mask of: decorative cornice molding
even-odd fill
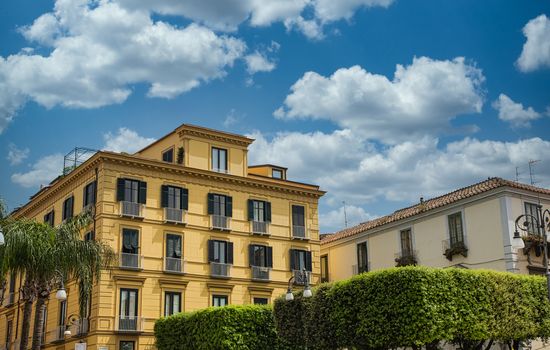
[[[233,135],[211,131],[202,129],[189,128],[188,126],[184,126],[184,128],[178,131],[179,138],[182,138],[186,136],[190,136],[199,138],[212,140],[232,144],[237,145],[245,148],[254,141],[243,136]]]
[[[207,282],[207,285],[208,289],[227,289],[232,290],[234,287],[234,285],[232,284],[219,283],[215,283]]]

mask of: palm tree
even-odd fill
[[[56,231],[52,244],[40,253],[39,277],[35,281],[37,288],[37,299],[33,333],[32,350],[40,350],[43,330],[45,303],[54,289],[66,280],[75,281],[79,288],[79,315],[81,320],[85,318],[87,313],[87,306],[90,299],[94,281],[99,278],[101,270],[110,266],[114,260],[115,254],[109,246],[99,241],[91,240],[85,241],[81,239],[81,232],[91,223],[91,217],[89,213],[83,213],[60,225]]]

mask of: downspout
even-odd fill
[[[17,311],[16,324],[15,335],[17,338],[18,332],[19,321],[20,311],[20,299],[18,296],[17,307]],[[19,297],[21,293],[22,281],[23,277],[23,273],[21,271],[20,275],[19,284],[19,288],[17,289],[19,293]]]

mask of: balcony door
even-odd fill
[[[167,234],[166,239],[166,270],[171,271],[176,271],[181,272],[182,244],[182,238],[180,235],[172,234]]]
[[[139,267],[139,231],[135,229],[130,229],[124,228],[122,235],[122,242],[121,267]]]
[[[138,289],[120,289],[120,311],[119,326],[119,330],[137,330],[138,302]]]

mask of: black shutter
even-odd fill
[[[74,211],[74,196],[71,196],[69,199],[69,206],[68,211],[69,209],[68,218],[69,218],[73,217]]]
[[[208,240],[208,261],[210,262],[214,261],[214,241],[212,240]]]
[[[124,197],[125,191],[125,184],[126,180],[122,178],[119,178],[117,181],[117,201],[124,201],[125,199],[125,195]]]
[[[168,190],[169,190],[168,186],[164,185],[162,185],[161,188],[161,207],[164,208],[168,207]]]
[[[308,252],[307,250],[305,258],[306,266],[306,270],[311,272],[312,270],[312,254],[309,250]]]
[[[214,214],[214,194],[210,193],[209,192],[207,196],[208,208],[208,214],[210,214],[210,215]]]
[[[226,216],[228,217],[232,217],[232,197],[228,196],[226,196]]]
[[[248,219],[249,221],[253,221],[254,215],[254,201],[250,199],[248,201]]]
[[[49,217],[50,213],[48,213],[44,215],[44,223],[49,223]]]
[[[290,249],[290,255],[289,253],[290,261],[290,269],[291,271],[296,269],[295,252],[295,250],[294,249]]]
[[[53,209],[51,212],[50,221],[50,225],[53,227],[55,223],[55,212]]]
[[[249,266],[255,266],[254,263],[254,251],[255,245],[251,244],[249,246]]]
[[[142,181],[139,181],[139,187],[138,202],[142,204],[146,204],[147,190],[147,183]]]
[[[83,207],[85,207],[88,200],[87,192],[88,186],[87,184],[85,187],[84,185],[83,192]]]
[[[267,222],[271,222],[271,203],[266,201],[265,204],[265,221]]]
[[[90,203],[94,204],[96,203],[97,195],[97,181],[93,181],[92,184],[92,198],[90,202]]]
[[[183,210],[188,210],[188,189],[184,188],[181,189],[180,202],[180,208]]]
[[[227,258],[227,263],[229,264],[233,264],[233,249],[234,245],[233,242],[227,242],[226,244],[227,250],[226,254]]]
[[[273,260],[272,247],[268,246],[266,248],[266,266],[272,268],[273,266]]]

